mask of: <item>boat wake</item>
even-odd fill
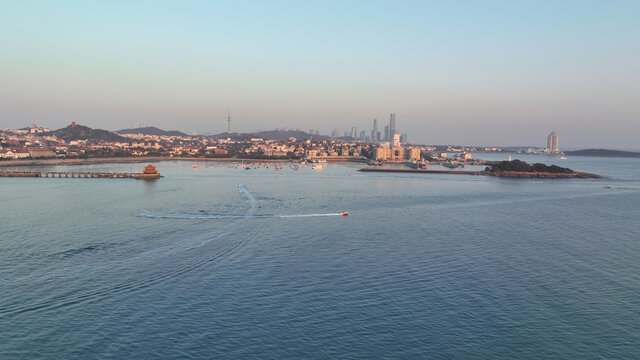
[[[313,217],[345,216],[341,213],[332,213],[310,214],[268,214],[246,215],[223,215],[191,214],[155,214],[145,210],[140,212],[140,216],[144,217],[164,219],[257,219],[280,218],[290,218]]]
[[[240,194],[244,196],[250,205],[250,209],[244,215],[222,214],[155,214],[146,210],[142,210],[138,216],[144,217],[162,219],[210,219],[214,220],[219,219],[258,219],[281,218],[321,217],[338,216],[345,216],[347,212],[337,213],[327,213],[305,214],[253,214],[259,206],[259,201],[254,193],[241,184],[235,184]]]
[[[204,251],[195,254],[192,261],[181,266],[164,268],[160,271],[141,276],[130,276],[140,270],[148,267],[153,263],[157,263],[159,259],[188,251],[200,247],[238,231],[234,221],[224,224],[222,231],[215,234],[204,234],[195,238],[182,239],[172,244],[152,249],[130,257],[104,263],[96,262],[80,271],[79,267],[61,268],[57,272],[46,274],[48,276],[21,280],[45,284],[55,278],[59,281],[70,273],[75,274],[81,273],[94,274],[100,270],[108,268],[110,273],[118,272],[122,275],[123,281],[107,286],[91,287],[95,282],[93,277],[86,278],[87,284],[81,289],[40,296],[32,303],[16,302],[0,305],[0,318],[40,311],[49,311],[64,307],[68,307],[86,303],[96,302],[106,298],[141,290],[168,281],[209,264],[230,259],[250,242],[258,238],[261,233],[261,226],[253,226],[242,230],[231,244],[212,252]],[[253,216],[259,205],[259,200],[250,190],[238,185],[239,192],[245,199],[248,205],[247,213],[234,219],[240,219]],[[81,250],[88,251],[93,249]]]
[[[104,299],[137,291],[170,281],[185,274],[205,266],[222,261],[233,261],[233,257],[250,243],[262,235],[262,224],[246,227],[235,225],[245,219],[288,218],[328,216],[346,216],[347,213],[272,215],[260,215],[254,214],[260,206],[259,198],[250,190],[238,183],[238,192],[245,200],[248,207],[243,215],[170,214],[154,214],[148,211],[141,211],[140,216],[155,218],[182,219],[231,219],[235,221],[223,222],[216,230],[216,234],[208,233],[182,239],[178,237],[170,244],[150,249],[132,256],[106,262],[95,262],[79,266],[64,267],[65,263],[61,263],[57,271],[51,272],[43,277],[28,277],[20,280],[34,285],[51,283],[52,278],[59,282],[69,276],[73,276],[75,281],[82,281],[75,287],[59,293],[40,294],[31,302],[12,300],[0,306],[0,318],[41,311],[47,311],[100,301]],[[188,251],[201,247],[224,238],[231,238],[230,243],[218,249],[208,248],[189,255],[192,260],[179,266],[157,267],[157,271],[149,273],[144,270],[159,263],[160,259],[183,254]],[[101,283],[95,281],[95,275],[107,269],[106,273],[117,273],[121,275],[121,281],[105,286],[94,286]],[[97,251],[97,247],[89,246],[72,252],[59,254],[59,258],[63,261],[72,253]],[[77,274],[90,274],[80,280]],[[170,258],[165,262],[170,263]]]

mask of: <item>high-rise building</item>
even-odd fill
[[[386,141],[390,141],[390,133],[389,126],[385,126],[384,131],[384,136],[383,140]]]
[[[390,140],[396,132],[397,129],[396,124],[396,115],[395,113],[391,113],[390,115],[389,130],[389,134]]]
[[[360,133],[359,140],[364,141],[366,136],[366,134],[365,130],[364,130],[360,131]]]
[[[559,149],[558,144],[559,138],[555,131],[548,136],[547,145],[547,151],[550,153],[558,153]]]
[[[334,128],[332,132],[332,137],[336,138],[339,137],[339,130],[338,128]]]
[[[357,138],[357,129],[356,127],[352,127],[351,130],[351,137],[355,139]]]
[[[373,119],[373,128],[371,134],[371,138],[373,142],[374,140],[375,142],[378,131],[377,117],[376,119]]]

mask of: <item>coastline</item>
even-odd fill
[[[264,159],[242,158],[207,158],[185,157],[174,157],[159,156],[155,157],[120,157],[98,158],[74,159],[36,159],[10,160],[0,161],[0,167],[17,167],[67,165],[85,165],[96,164],[119,163],[140,163],[151,162],[174,161],[223,162],[253,161],[270,162],[288,162],[292,159]],[[343,162],[348,160],[339,160]]]

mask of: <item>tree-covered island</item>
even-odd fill
[[[517,159],[510,161],[502,161],[494,164],[489,167],[486,167],[485,171],[486,175],[512,177],[530,177],[553,178],[600,178],[600,175],[580,172],[567,168],[562,167],[555,165],[548,165],[540,163],[530,164]]]

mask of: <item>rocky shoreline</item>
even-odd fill
[[[567,173],[560,173],[538,172],[525,172],[503,171],[483,171],[484,175],[500,177],[525,178],[575,178],[586,179],[593,178],[598,179],[602,178],[600,175],[588,173],[579,172]]]
[[[522,178],[574,178],[587,179],[591,178],[598,179],[602,178],[600,175],[580,172],[566,173],[534,172],[494,171],[472,171],[440,170],[408,169],[375,168],[363,168],[358,171],[367,172],[383,172],[406,173],[444,174],[461,175],[480,175],[501,177]]]

